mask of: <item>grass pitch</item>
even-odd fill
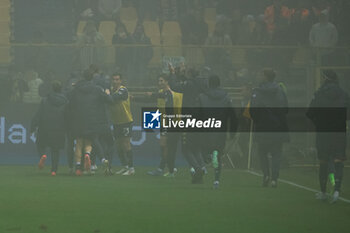
[[[147,168],[136,168],[136,176],[128,177],[118,176],[104,177],[101,170],[94,176],[87,176],[79,177],[69,176],[66,168],[61,167],[56,177],[50,177],[48,167],[41,172],[32,166],[0,166],[0,232],[51,233],[139,233],[177,233],[208,232],[212,233],[237,232],[284,232],[299,233],[348,232],[349,228],[350,204],[340,201],[333,205],[315,200],[313,193],[280,182],[277,189],[261,187],[261,178],[240,170],[224,170],[220,190],[212,190],[213,173],[207,174],[204,185],[191,185],[188,170],[184,168],[179,171],[175,179],[162,177],[151,177],[146,175]],[[290,169],[281,171],[281,177],[306,186],[317,188],[317,172],[313,169]],[[342,197],[350,199],[350,176],[346,176],[344,182]]]

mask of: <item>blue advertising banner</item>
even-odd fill
[[[35,164],[38,160],[35,143],[35,135],[30,133],[30,122],[38,107],[38,104],[5,104],[0,107],[0,164]],[[132,143],[136,164],[155,166],[157,166],[159,162],[160,149],[159,142],[159,133],[155,132],[144,132],[140,124],[141,122],[137,114],[134,113],[134,123],[131,143]],[[66,156],[66,151],[61,151],[61,161],[65,162]],[[115,155],[114,163],[119,163],[119,162]]]

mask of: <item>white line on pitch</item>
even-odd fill
[[[302,189],[316,193],[319,192],[318,190],[301,185],[297,184],[293,182],[282,179],[278,179],[279,182],[285,183],[299,188]],[[247,170],[247,172],[254,175],[259,176],[261,177],[262,175],[256,172]],[[340,197],[338,199],[347,203],[350,203],[350,200]]]

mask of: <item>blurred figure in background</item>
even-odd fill
[[[133,85],[140,86],[149,81],[146,80],[147,74],[147,67],[149,63],[153,56],[153,50],[150,39],[145,33],[143,25],[139,23],[136,27],[134,32],[131,37],[132,42],[136,45],[133,49],[131,62],[132,62],[130,70],[131,74],[130,75],[130,79],[129,85]]]
[[[40,78],[37,72],[30,70],[25,73],[25,80],[27,81],[28,85],[28,91],[26,92],[24,92],[23,98],[23,102],[26,103],[40,103],[41,99],[41,98],[39,94],[39,86],[44,82]]]
[[[220,76],[224,78],[228,77],[228,72],[231,68],[232,62],[230,51],[228,48],[233,45],[230,36],[225,33],[225,24],[221,22],[217,22],[214,33],[207,38],[205,45],[208,46],[204,51],[205,57],[205,61],[206,65],[212,68],[214,73],[221,74]]]
[[[283,4],[283,0],[273,0],[273,4],[269,6],[265,9],[264,18],[266,25],[267,30],[270,36],[270,39],[273,44],[283,44],[288,38],[288,28],[291,15],[291,10]]]
[[[202,11],[198,9],[191,9],[185,17],[181,20],[180,19],[180,23],[182,38],[182,43],[186,45],[202,45],[206,42],[205,41],[208,36],[208,25],[204,20]]]
[[[112,40],[112,44],[115,45],[115,64],[117,68],[118,71],[129,76],[131,67],[133,67],[131,60],[132,56],[132,50],[133,50],[131,46],[132,44],[132,38],[129,34],[126,27],[125,26],[122,22],[118,22],[120,23],[117,23],[115,29],[115,33],[113,36]]]
[[[105,40],[102,34],[97,31],[96,25],[94,21],[87,21],[86,25],[81,35],[78,35],[77,42],[80,48],[78,55],[78,62],[80,70],[84,70],[88,68],[91,64],[95,64],[99,66],[103,66],[105,61]]]
[[[332,59],[331,55],[333,51],[332,47],[336,46],[338,39],[338,33],[337,28],[333,24],[329,22],[329,14],[327,10],[325,10],[320,13],[319,19],[319,23],[313,25],[310,31],[309,38],[310,44],[314,49],[315,54],[320,61],[322,65],[329,65]]]
[[[292,44],[303,45],[307,45],[308,40],[308,36],[311,26],[312,21],[311,20],[311,14],[309,10],[308,8],[307,10],[307,5],[304,0],[299,0],[297,3],[297,7],[294,9],[292,9],[291,21],[289,33],[290,37],[290,40]]]
[[[98,11],[100,20],[117,20],[119,17],[119,13],[120,9],[122,6],[122,0],[98,0]]]

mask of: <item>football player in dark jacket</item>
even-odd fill
[[[64,148],[65,142],[66,129],[65,114],[65,109],[68,102],[66,98],[61,92],[62,87],[61,83],[57,81],[52,81],[52,88],[53,92],[43,99],[38,110],[32,120],[31,125],[31,132],[37,132],[37,136],[36,141],[37,149],[40,156],[39,168],[42,169],[44,166],[45,161],[47,157],[46,153],[46,149],[49,148],[52,156],[52,160],[51,175],[55,176],[57,171],[59,159],[59,151]]]
[[[321,192],[316,194],[316,199],[326,200],[327,198],[326,192],[327,178],[328,176],[333,189],[333,193],[330,201],[333,203],[338,200],[343,174],[344,161],[346,160],[346,129],[347,111],[350,107],[350,101],[349,96],[339,85],[337,76],[335,72],[331,70],[325,70],[323,73],[324,82],[316,92],[307,112],[307,116],[314,123],[316,130],[316,145],[318,157],[320,161],[319,178]]]
[[[262,72],[262,81],[259,86],[252,91],[250,114],[254,122],[255,140],[258,145],[258,151],[260,159],[260,163],[263,174],[263,186],[267,186],[271,180],[271,187],[277,187],[277,180],[279,176],[279,170],[282,153],[282,147],[283,143],[289,142],[289,137],[286,116],[288,112],[288,101],[285,92],[281,86],[274,81],[276,75],[274,70],[270,69],[264,69]],[[270,170],[268,158],[268,154],[271,154],[272,159],[271,176],[270,175]]]

